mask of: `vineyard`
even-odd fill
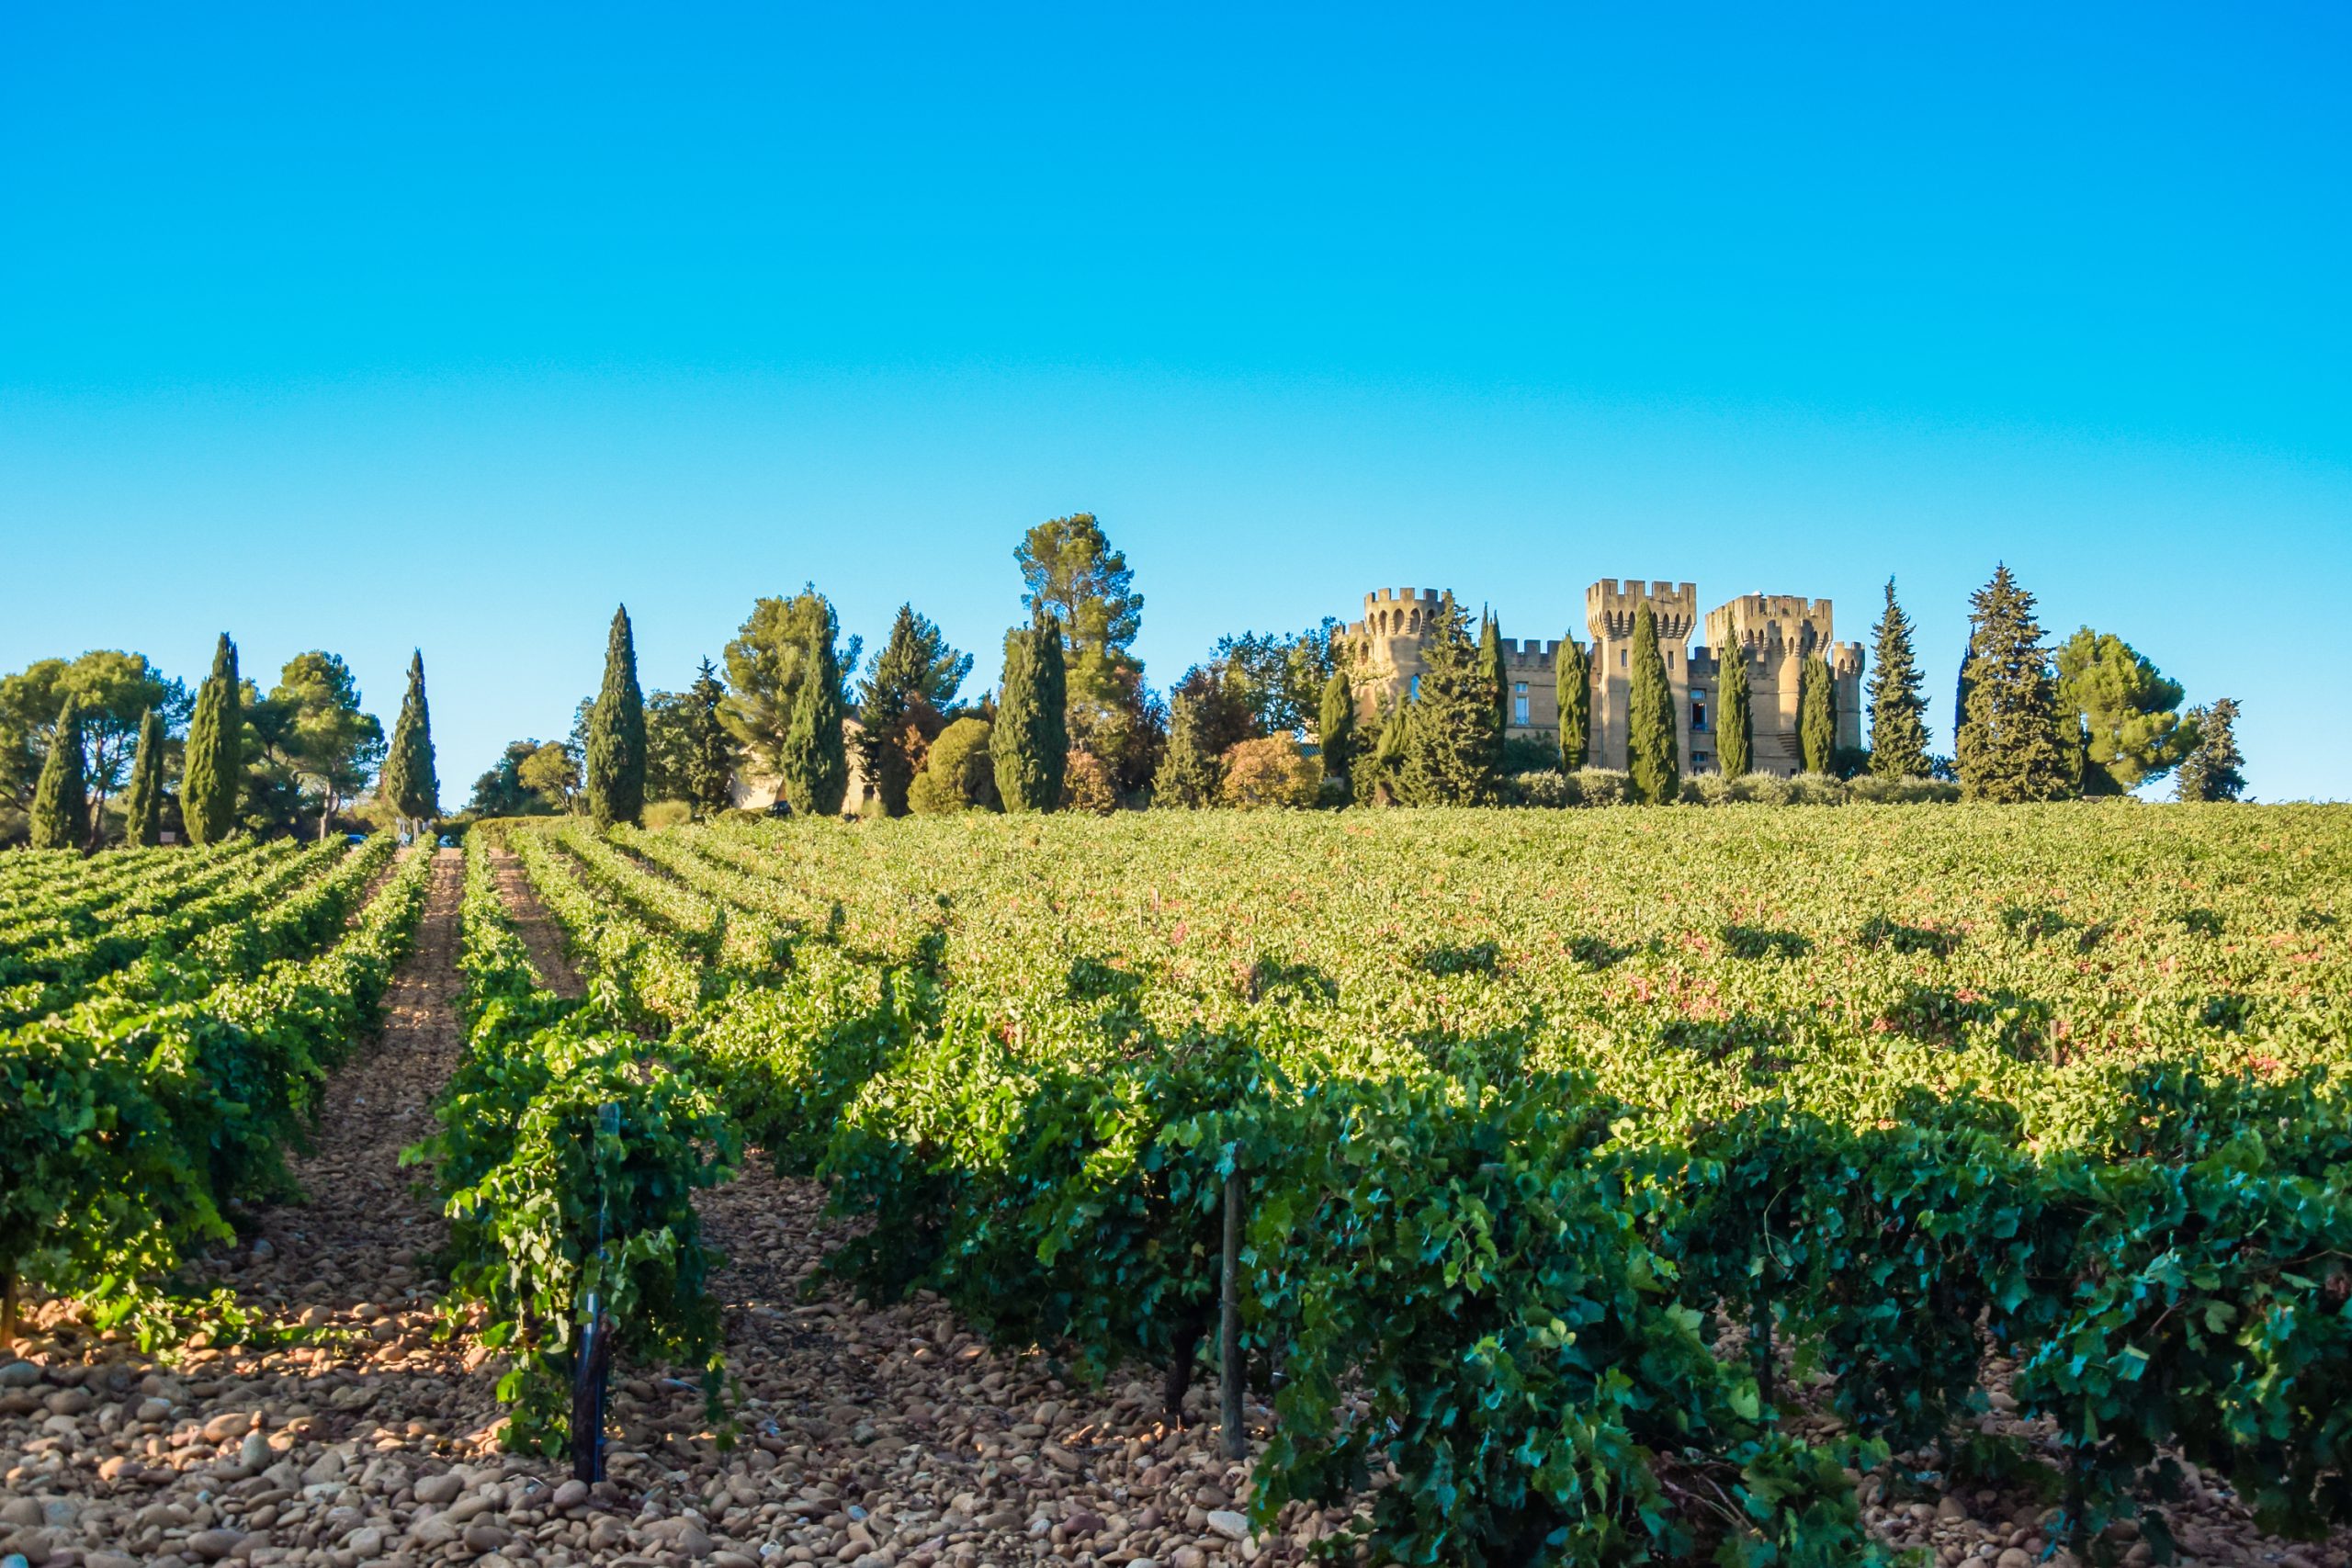
[[[2290,1535],[2343,1523],[2352,1405],[2352,1213],[2339,1178],[2352,1132],[2339,1079],[2347,1000],[2341,815],[2337,813],[1786,813],[1734,820],[1610,814],[1568,827],[1487,815],[902,824],[885,833],[739,829],[598,837],[582,825],[513,833],[512,846],[590,976],[577,1008],[537,993],[478,861],[465,935],[476,1048],[437,1150],[481,1292],[524,1355],[508,1382],[525,1436],[559,1438],[577,1301],[599,1292],[646,1351],[702,1359],[717,1340],[687,1198],[757,1150],[786,1173],[819,1176],[864,1230],[831,1263],[877,1299],[933,1291],[1000,1342],[1045,1344],[1091,1376],[1139,1362],[1181,1397],[1220,1310],[1226,1200],[1238,1193],[1238,1351],[1274,1414],[1255,1476],[1260,1517],[1365,1499],[1374,1551],[1403,1562],[1849,1561],[1872,1549],[1856,1512],[1855,1471],[2049,1472],[2075,1551],[2168,1547],[2164,1505],[2190,1464]],[[487,1121],[527,1129],[501,1165],[469,1143]]]
[[[2027,1523],[1981,1549],[2165,1562],[2194,1511],[2241,1510],[2278,1550],[2352,1526],[2352,1115],[2344,1072],[2352,989],[2352,835],[2340,810],[2042,808],[1197,815],[723,826],[600,834],[582,821],[478,827],[448,886],[458,1055],[436,1086],[436,1128],[403,1156],[444,1214],[441,1336],[460,1336],[506,1412],[497,1440],[601,1478],[599,1444],[672,1385],[702,1444],[749,1442],[759,1467],[718,1472],[695,1520],[737,1519],[794,1562],[1292,1561],[1317,1544],[1377,1563],[1856,1562],[1928,1540],[1936,1498],[2025,1498]],[[0,871],[7,1093],[34,1111],[6,1123],[0,1257],[25,1279],[168,1335],[153,1283],[228,1233],[224,1211],[284,1195],[284,1164],[418,924],[433,861],[366,847],[19,860]],[[775,1247],[795,1182],[826,1196],[831,1238],[795,1277],[818,1322],[925,1323],[912,1361],[986,1357],[910,1428],[954,1435],[894,1469],[945,1499],[977,1463],[1001,1490],[1081,1471],[1127,1510],[1227,1432],[1247,1446],[1246,1514],[1155,1505],[1114,1529],[1080,1506],[992,1546],[970,1498],[894,1549],[870,1526],[884,1484],[753,1368],[712,1205]],[[1021,1467],[983,1411],[1015,1388],[1055,1393],[1027,1434],[1102,1389],[1096,1438],[1057,1437]],[[434,1509],[402,1502],[418,1562],[459,1551]],[[754,1502],[778,1462],[808,1468],[798,1500]],[[907,1366],[904,1329],[871,1328],[875,1359]],[[495,1518],[571,1528],[510,1500]]]
[[[102,1325],[131,1317],[155,1333],[172,1315],[153,1287],[191,1252],[232,1237],[226,1206],[284,1194],[283,1152],[311,1117],[319,1087],[367,1024],[422,909],[428,859],[413,855],[389,875],[394,840],[380,835],[354,850],[338,840],[310,850],[237,843],[201,852],[144,851],[104,857],[28,856],[0,886],[0,1165],[10,1176],[0,1200],[0,1270],[9,1338],[23,1281],[83,1299]]]

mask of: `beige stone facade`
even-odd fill
[[[1753,720],[1755,772],[1786,775],[1798,772],[1798,687],[1804,658],[1820,650],[1832,672],[1838,746],[1860,746],[1862,649],[1859,643],[1837,643],[1829,600],[1752,593],[1717,606],[1703,617],[1704,644],[1691,648],[1688,639],[1701,627],[1696,587],[1689,582],[1602,580],[1587,588],[1585,615],[1592,696],[1592,765],[1624,769],[1634,622],[1643,603],[1652,607],[1677,718],[1678,752],[1685,773],[1714,773],[1719,767],[1714,726],[1720,660],[1734,647],[1747,664]],[[1379,589],[1363,596],[1363,617],[1348,627],[1359,706],[1365,715],[1391,709],[1409,695],[1421,671],[1420,643],[1442,597],[1438,590]],[[1557,737],[1556,640],[1504,638],[1503,649],[1511,694],[1510,736],[1552,741]]]

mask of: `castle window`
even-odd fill
[[[1692,762],[1694,770],[1702,770],[1708,767],[1711,761],[1711,757],[1709,753],[1702,751],[1693,751],[1692,756]]]
[[[1707,728],[1707,710],[1703,701],[1694,701],[1691,705],[1691,729],[1702,732]]]
[[[1417,699],[1419,694],[1420,677],[1418,673],[1410,678],[1408,685],[1408,696]]]
[[[1530,723],[1530,703],[1527,682],[1521,682],[1514,684],[1514,723],[1523,727]]]

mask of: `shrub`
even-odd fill
[[[1116,811],[1120,803],[1109,767],[1090,750],[1074,745],[1067,752],[1059,805],[1061,809],[1103,815]]]
[[[1580,768],[1566,777],[1571,791],[1570,804],[1589,807],[1626,805],[1631,800],[1631,777],[1626,772],[1595,767]]]
[[[644,806],[642,812],[642,825],[650,830],[686,826],[694,819],[692,804],[683,800],[662,800]]]
[[[950,725],[933,743],[923,766],[909,790],[910,809],[922,815],[949,814],[969,809],[996,809],[998,803],[993,760],[989,751],[993,727],[985,719],[963,718]]]
[[[1507,776],[1533,772],[1556,772],[1559,761],[1558,744],[1550,731],[1510,737],[1505,739],[1502,749],[1502,765]]]
[[[1220,803],[1238,807],[1308,807],[1317,804],[1322,777],[1320,759],[1307,756],[1295,741],[1284,736],[1240,741],[1224,752]]]
[[[1788,780],[1788,803],[1794,805],[1844,805],[1848,799],[1848,785],[1842,781],[1826,773],[1802,773]]]
[[[1732,776],[1712,773],[1684,779],[1681,803],[1709,807],[1738,804],[1785,805],[1804,798],[1800,796],[1794,781],[1768,773],[1749,773]]]
[[[1866,774],[1851,780],[1847,786],[1849,798],[1858,803],[1908,805],[1956,803],[1961,796],[1960,785],[1950,781],[1917,777],[1886,778]]]
[[[1506,782],[1506,798],[1512,804],[1525,807],[1552,808],[1566,807],[1574,804],[1573,789],[1567,775],[1555,768],[1528,770],[1513,773]]]

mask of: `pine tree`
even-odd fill
[[[1479,678],[1487,684],[1495,712],[1493,767],[1498,775],[1502,766],[1502,750],[1511,716],[1511,692],[1497,619],[1489,611],[1482,614],[1478,664]]]
[[[590,816],[601,829],[620,823],[635,826],[641,823],[646,783],[647,742],[643,698],[637,673],[631,626],[624,604],[616,610],[608,632],[607,658],[602,685],[589,721],[585,762],[585,794]]]
[[[1717,719],[1718,767],[1724,777],[1740,777],[1752,771],[1754,750],[1753,709],[1745,647],[1735,637],[1727,647],[1718,650]]]
[[[1179,693],[1171,702],[1168,745],[1155,779],[1154,805],[1192,810],[1207,807],[1216,799],[1222,782],[1221,759],[1204,743],[1199,697],[1190,693]]]
[[[1637,804],[1671,804],[1679,795],[1679,760],[1671,686],[1668,681],[1653,611],[1645,601],[1636,614],[1632,648],[1628,721],[1628,753],[1631,797]]]
[[[162,715],[152,708],[143,716],[126,800],[125,840],[130,845],[149,847],[160,844],[164,736]]]
[[[1956,739],[1957,761],[1964,798],[1996,803],[2060,799],[2070,793],[2068,740],[2060,725],[2055,683],[2032,599],[2002,564],[1987,585],[1973,596],[1971,646],[1974,650],[1966,669],[1967,703]]]
[[[2234,722],[2240,708],[2234,699],[2223,698],[2191,711],[2188,720],[2195,734],[2194,744],[2176,773],[2176,798],[2185,802],[2233,802],[2242,798],[2246,784],[2242,773],[2244,759],[2234,739]]]
[[[1891,577],[1886,584],[1884,612],[1873,629],[1875,641],[1874,663],[1868,683],[1871,715],[1871,773],[1886,779],[1926,778],[1930,771],[1925,717],[1927,700],[1921,695],[1922,675],[1917,666],[1913,641],[1914,624],[1896,601],[1894,580]]]
[[[1569,634],[1562,638],[1555,650],[1555,688],[1557,698],[1561,765],[1564,772],[1574,772],[1587,765],[1589,753],[1590,710],[1590,674],[1588,651]]]
[[[1355,701],[1352,687],[1344,670],[1335,671],[1326,682],[1320,697],[1317,734],[1318,744],[1326,777],[1344,778],[1350,773],[1355,744]]]
[[[847,791],[848,771],[840,664],[831,637],[819,637],[808,650],[813,660],[794,697],[790,718],[779,755],[781,790],[794,811],[803,815],[828,817],[840,815]]]
[[[1408,705],[1402,761],[1395,780],[1397,790],[1408,803],[1419,806],[1486,805],[1497,798],[1500,739],[1493,679],[1467,632],[1466,618],[1449,593],[1442,600],[1424,634],[1419,650],[1423,668],[1418,679],[1418,693]]]
[[[80,703],[69,695],[62,705],[39,779],[30,812],[31,848],[38,850],[85,849],[90,836],[85,769],[84,739]]]
[[[724,809],[730,802],[734,766],[734,749],[719,714],[726,693],[711,660],[702,660],[697,677],[688,691],[684,715],[687,739],[685,782],[687,797],[700,816]]]
[[[438,785],[421,650],[413,651],[404,695],[378,784],[379,795],[401,821],[421,824],[439,818]]]
[[[225,632],[219,637],[211,672],[200,688],[187,742],[181,797],[186,828],[192,843],[207,845],[225,840],[234,829],[240,782],[243,775],[242,741],[243,726],[237,650]]]
[[[857,717],[859,754],[886,817],[905,816],[914,770],[903,734],[926,662],[917,644],[912,605],[900,605],[888,637],[860,689]]]
[[[1058,622],[1049,617],[1031,627],[1008,632],[998,715],[990,742],[999,792],[1007,812],[1049,812],[1058,804],[1067,761],[1066,678],[1062,636]]]
[[[1831,769],[1836,749],[1835,684],[1826,660],[1817,652],[1806,656],[1800,668],[1799,740],[1802,771],[1810,773],[1827,773]]]

